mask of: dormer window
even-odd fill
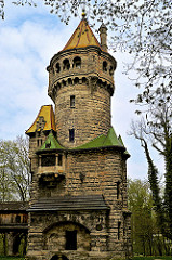
[[[75,108],[75,95],[71,95],[70,98],[70,106],[71,108]]]
[[[69,142],[74,142],[75,140],[75,129],[69,129]]]

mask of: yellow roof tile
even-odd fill
[[[84,48],[89,46],[94,45],[100,48],[102,47],[95,37],[90,27],[86,18],[83,18],[73,34],[68,41],[63,51],[65,50],[79,48]]]
[[[33,132],[44,130],[42,131],[50,130],[54,130],[55,132],[55,122],[53,109],[52,105],[43,105],[45,106],[41,106],[39,113],[36,119],[29,129],[26,132],[26,134],[35,133]]]

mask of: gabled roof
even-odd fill
[[[26,134],[35,133],[33,132],[44,130],[42,131],[50,130],[54,130],[55,132],[55,122],[53,109],[52,105],[45,105],[41,107],[38,115],[36,119],[29,129],[26,132]],[[41,125],[41,121],[42,119],[42,123]]]
[[[100,48],[102,47],[95,37],[90,27],[86,18],[83,18],[77,28],[68,41],[63,51],[70,49],[83,48],[90,46],[96,46]]]

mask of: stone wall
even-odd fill
[[[114,73],[116,66],[115,58],[107,53],[101,51],[101,49],[94,47],[90,47],[86,49],[71,50],[57,53],[52,59],[49,67],[48,67],[50,79],[49,82],[49,94],[54,102],[55,104],[55,118],[57,134],[57,138],[60,144],[67,147],[74,147],[92,140],[102,133],[106,134],[110,126],[110,95],[113,95],[114,89]],[[69,142],[69,129],[75,129],[75,142]],[[75,107],[70,107],[70,96],[75,94]],[[80,59],[80,64],[75,63],[76,58]],[[68,61],[68,66],[63,65],[65,61]],[[58,63],[58,69],[56,68]]]
[[[64,211],[53,213],[31,213],[31,219],[29,237],[29,241],[28,256],[31,258],[33,255],[37,259],[50,259],[54,254],[58,254],[60,253],[66,256],[71,260],[88,259],[92,259],[91,255],[95,255],[104,254],[107,250],[107,215],[105,211],[86,211],[79,211],[81,212],[72,211],[64,212]],[[77,230],[77,250],[68,250],[64,247],[66,247],[66,242],[65,231],[72,231]],[[104,230],[98,231],[96,229],[97,223],[101,223]]]
[[[71,260],[78,259],[95,259],[99,256],[103,259],[110,259],[110,257],[124,257],[128,255],[130,245],[129,241],[130,233],[130,215],[125,214],[124,218],[124,211],[129,212],[127,211],[126,176],[126,163],[120,151],[116,151],[107,149],[103,150],[69,152],[64,154],[65,157],[64,164],[65,180],[56,183],[52,188],[48,183],[43,186],[39,180],[38,173],[35,173],[35,182],[33,190],[37,191],[36,203],[38,198],[47,197],[54,197],[68,195],[74,196],[83,195],[103,195],[107,204],[110,208],[109,212],[88,211],[88,212],[69,212],[46,213],[42,214],[38,213],[31,213],[29,235],[29,249],[28,253],[37,254],[37,259],[50,259],[56,253],[61,252]],[[91,239],[90,250],[82,250],[84,245],[78,244],[78,249],[67,252],[64,248],[64,231],[78,225],[81,225],[89,230]],[[60,245],[56,247],[56,251],[52,246],[49,236],[59,233],[59,236],[55,235],[53,239],[61,239]],[[96,227],[97,223],[103,225],[103,230],[97,232]],[[81,232],[80,236],[84,239],[85,235]],[[85,252],[86,256],[82,255],[80,251]],[[52,229],[47,228],[52,225]],[[58,228],[62,228],[60,232]],[[85,240],[89,241],[89,237]],[[62,226],[59,224],[63,222]]]
[[[97,88],[92,94],[89,87],[85,85],[81,82],[73,86],[64,87],[58,91],[58,95],[56,96],[55,115],[56,126],[57,134],[57,138],[59,143],[66,147],[75,147],[84,143],[88,142],[92,140],[101,134],[107,134],[110,126],[110,97],[108,92],[102,88],[97,87]],[[75,129],[75,142],[69,142],[69,129]],[[75,107],[70,107],[70,96],[75,94]]]

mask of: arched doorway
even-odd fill
[[[65,256],[63,255],[61,256],[56,255],[52,257],[51,260],[70,260]]]

